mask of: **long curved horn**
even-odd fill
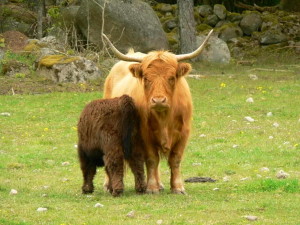
[[[213,30],[211,30],[208,34],[203,42],[200,47],[193,52],[192,53],[177,55],[176,56],[177,61],[180,61],[193,58],[199,55],[204,49],[210,37],[213,32]]]
[[[126,55],[120,52],[112,43],[104,33],[102,34],[104,38],[109,45],[111,49],[117,58],[121,59],[119,60],[134,62],[141,62],[143,59],[143,57],[138,57]]]

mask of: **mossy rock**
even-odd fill
[[[196,27],[196,29],[197,33],[201,33],[206,30],[210,30],[213,28],[207,24],[205,24],[201,23],[203,24],[198,24]]]
[[[268,15],[263,15],[262,18],[263,22],[261,27],[261,31],[265,31],[271,28],[276,29],[280,29],[281,25],[280,24],[277,16],[273,14],[266,14]]]
[[[33,40],[30,40],[28,44],[24,47],[24,50],[28,52],[33,52],[38,51],[42,48],[48,47],[47,43],[40,42],[40,41],[36,39],[31,39]]]
[[[226,23],[222,25],[219,29],[219,31],[222,31],[228,28],[233,28],[237,27],[237,25],[233,23]]]
[[[290,23],[297,22],[299,19],[299,17],[295,15],[288,15],[283,17],[282,16],[281,21],[286,22],[292,22]]]
[[[243,17],[240,13],[231,12],[227,12],[227,15],[226,20],[229,20],[231,22],[240,22]]]
[[[41,47],[41,46],[38,45],[38,40],[33,40],[29,42],[24,48],[25,51],[32,52],[39,51]]]
[[[173,29],[177,27],[177,21],[174,19],[170,19],[172,20],[169,20],[164,23],[163,22],[163,27],[164,31],[168,33],[172,31]]]
[[[177,34],[176,32],[169,32],[171,33],[167,33],[167,39],[168,41],[171,46],[177,44],[178,43],[178,39]]]
[[[252,14],[256,14],[261,15],[261,13],[257,11],[254,11],[246,10],[244,11],[243,11],[242,15],[244,16],[245,15]]]
[[[194,9],[194,16],[196,24],[199,24],[203,22],[204,18],[201,17],[199,13],[196,9],[195,7]]]
[[[157,3],[155,7],[154,5],[154,9],[163,13],[169,12],[173,12],[173,8],[172,5],[163,3],[158,3],[158,5]]]
[[[272,14],[262,14],[262,16],[263,22],[267,22],[278,23],[278,17],[276,15]]]
[[[155,11],[156,14],[160,20],[161,20],[161,19],[164,15],[158,11]]]
[[[43,57],[42,57],[39,62],[39,67],[41,66],[50,67],[54,65],[55,64],[65,64],[73,62],[80,59],[78,58],[80,57],[73,57],[62,55],[48,55]]]
[[[176,18],[174,16],[170,15],[166,16],[162,16],[160,19],[160,20],[162,24],[166,22],[167,21],[172,20],[176,20]]]

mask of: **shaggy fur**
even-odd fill
[[[158,167],[159,167],[160,155],[166,156],[171,170],[171,176],[170,183],[172,193],[184,194],[185,191],[181,177],[180,166],[185,148],[189,137],[191,124],[192,110],[192,100],[188,84],[184,77],[192,69],[189,63],[178,62],[174,54],[164,51],[153,51],[146,55],[141,63],[127,62],[121,61],[114,65],[105,81],[104,92],[104,97],[109,98],[116,97],[127,94],[133,98],[141,119],[140,131],[145,147],[147,174],[147,193],[158,193],[163,187],[160,178]],[[128,53],[139,56],[140,53]]]
[[[139,146],[141,147],[142,143],[139,137],[139,126],[140,120],[132,98],[124,94],[123,96],[118,98],[97,100],[93,101],[86,106],[81,114],[78,124],[78,153],[84,182],[82,188],[82,193],[92,193],[94,189],[93,183],[93,179],[96,173],[96,167],[100,167],[104,166],[109,179],[107,187],[113,196],[118,196],[123,192],[124,188],[123,180],[124,170],[124,159],[127,161],[135,177],[135,187],[137,192],[145,192],[144,161],[144,157]]]

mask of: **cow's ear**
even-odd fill
[[[188,63],[178,63],[177,74],[178,79],[179,77],[187,75],[190,71],[191,69],[191,65]]]
[[[137,64],[131,64],[129,67],[129,69],[133,76],[137,78],[142,78],[143,74],[141,64],[139,63],[135,63]]]

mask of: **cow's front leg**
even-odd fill
[[[158,172],[159,158],[158,154],[157,154],[151,153],[153,154],[149,154],[146,161],[147,173],[147,187],[146,192],[152,194],[158,194],[160,189],[159,179]]]
[[[156,175],[159,187],[159,190],[162,191],[164,190],[164,186],[162,182],[161,183],[159,168],[159,164],[156,171]]]
[[[179,194],[186,194],[183,183],[181,177],[180,166],[182,158],[182,151],[172,151],[169,156],[168,162],[171,170],[171,177],[170,181],[171,189],[172,193]]]
[[[105,176],[103,186],[104,191],[109,192],[109,186],[110,180],[108,175],[105,169]]]

